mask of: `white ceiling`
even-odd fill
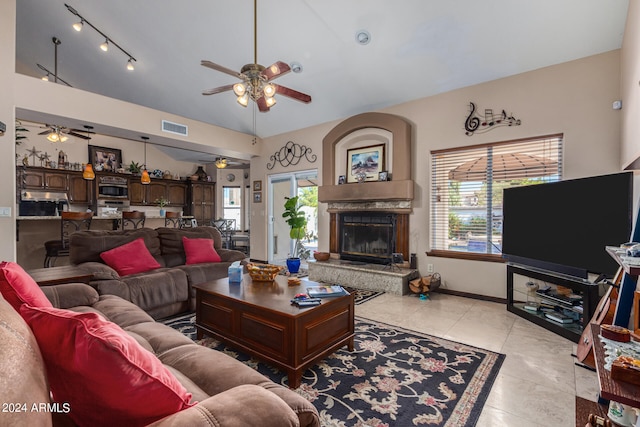
[[[304,104],[281,96],[269,113],[255,113],[255,132],[263,138],[487,81],[620,48],[629,0],[456,0],[258,0],[258,63],[267,66],[276,61],[302,63],[303,73],[289,73],[277,79],[277,83],[311,95],[312,103]],[[63,0],[17,0],[17,72],[38,77],[44,74],[35,64],[39,63],[54,72],[54,36],[62,40],[58,50],[58,76],[77,88],[250,134],[254,133],[254,109],[239,107],[232,92],[203,97],[202,90],[237,82],[234,77],[200,66],[203,58],[234,70],[253,62],[253,0],[190,0],[182,3],[174,0],[65,0],[85,18],[137,59],[134,72],[124,69],[128,58],[113,46],[106,54],[97,47],[105,40],[86,24],[80,34],[71,27],[79,19],[68,11]],[[364,29],[371,33],[371,42],[364,46],[356,43],[356,31]]]

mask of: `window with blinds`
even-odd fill
[[[501,254],[502,240],[502,196],[504,188],[558,181],[562,179],[562,135],[553,135],[531,139],[512,141],[452,149],[432,151],[431,220],[431,250],[479,254]]]

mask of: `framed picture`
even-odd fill
[[[262,193],[260,192],[254,192],[253,195],[253,202],[256,203],[261,203],[262,201]]]
[[[261,180],[255,180],[257,181],[253,181],[253,191],[261,191],[262,189],[262,184]]]
[[[344,175],[340,175],[338,179],[338,185],[341,185],[346,183],[346,176]]]
[[[378,180],[378,175],[384,168],[384,144],[357,148],[347,150],[347,183],[358,182],[356,175],[362,173],[366,174],[365,181],[374,181]]]
[[[95,171],[104,171],[113,172],[122,167],[122,157],[121,150],[117,149],[88,145],[89,155],[89,161],[93,166]]]
[[[388,181],[388,172],[386,171],[380,171],[378,175],[378,181]]]

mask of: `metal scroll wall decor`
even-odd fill
[[[288,141],[285,145],[272,155],[270,157],[270,163],[267,164],[267,167],[270,171],[274,167],[277,161],[283,167],[287,167],[291,165],[297,165],[304,156],[310,163],[314,163],[317,159],[317,155],[312,153],[312,149],[306,146],[298,144],[291,141]]]
[[[476,105],[472,102],[470,102],[470,112],[465,122],[465,133],[467,136],[471,136],[475,133],[484,133],[496,128],[504,126],[518,126],[521,124],[521,120],[516,118],[511,115],[507,115],[504,108],[500,114],[494,114],[493,109],[484,109],[484,117],[483,117],[476,113]]]

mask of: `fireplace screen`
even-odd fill
[[[341,215],[341,259],[381,263],[385,263],[389,262],[390,256],[394,252],[395,232],[396,219],[395,214],[372,212],[362,212],[360,213],[346,213]]]

